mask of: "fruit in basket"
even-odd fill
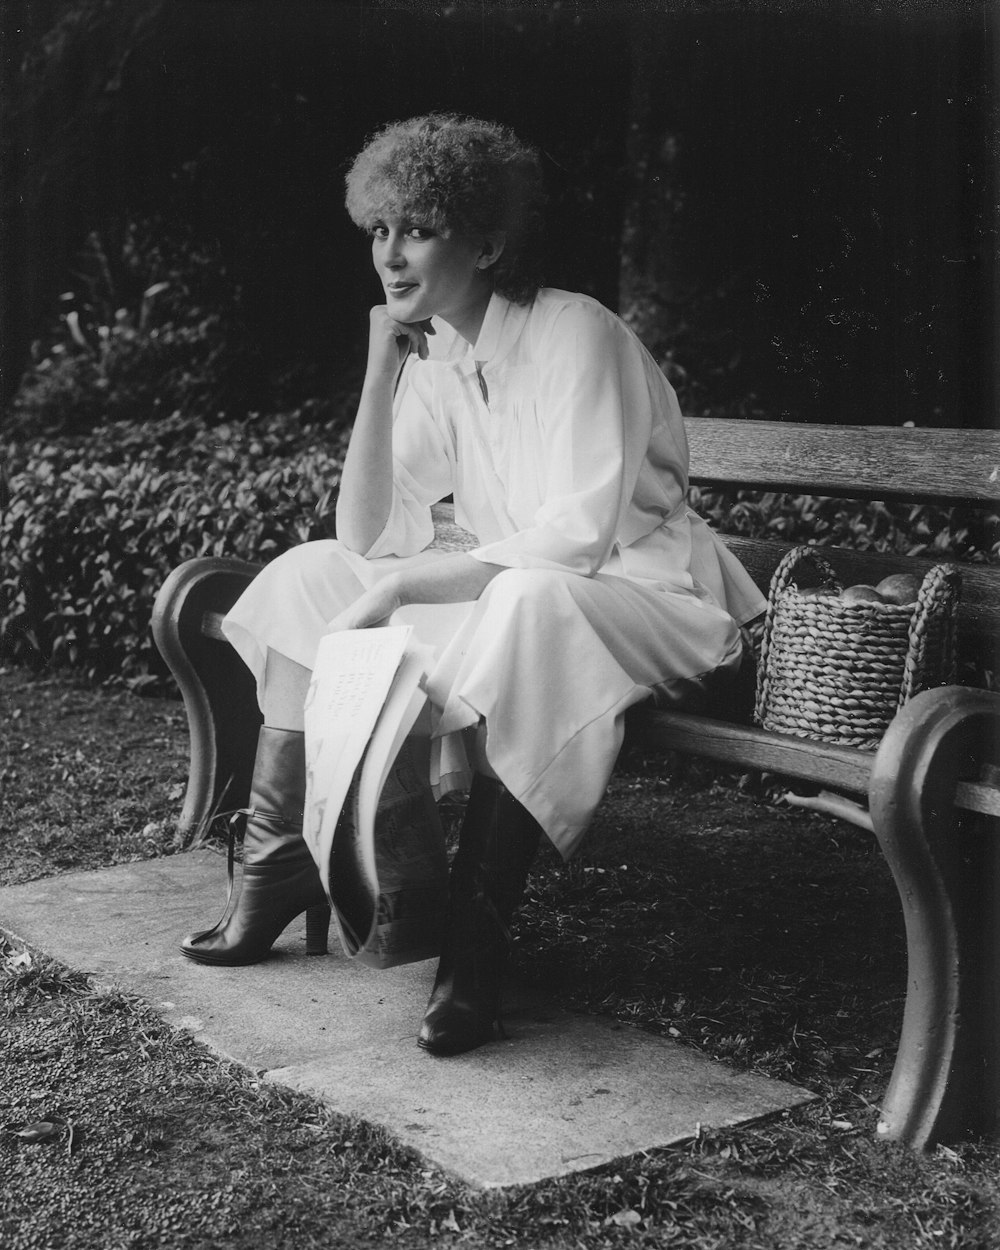
[[[899,605],[906,605],[914,603],[917,599],[921,584],[920,579],[914,575],[906,573],[901,573],[888,576],[879,583],[876,588],[885,601]]]
[[[842,602],[849,604],[856,604],[868,602],[873,603],[882,603],[887,602],[876,587],[866,584],[857,584],[845,588],[841,595]]]
[[[803,588],[799,588],[799,593],[802,597],[815,598],[836,596],[837,592],[830,586],[823,585]]]

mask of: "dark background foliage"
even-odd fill
[[[626,38],[611,10],[580,22],[557,6],[486,16],[481,6],[377,6],[248,0],[149,0],[130,6],[79,0],[69,5],[25,6],[31,25],[47,32],[16,78],[12,129],[21,133],[7,151],[22,198],[15,204],[9,231],[22,257],[8,301],[12,311],[4,338],[5,374],[16,378],[29,341],[41,331],[87,231],[118,234],[126,221],[156,217],[164,234],[193,233],[202,247],[212,247],[241,295],[241,312],[255,353],[245,398],[266,406],[280,380],[297,373],[300,391],[330,386],[356,354],[368,304],[378,297],[365,244],[342,208],[342,181],[349,160],[371,130],[387,119],[440,108],[502,117],[543,148],[556,208],[552,238],[551,278],[566,285],[578,284],[614,304],[617,298],[622,149],[628,76]],[[37,10],[65,13],[53,28]]]
[[[431,109],[467,111],[503,119],[543,150],[553,201],[549,237],[549,282],[592,292],[633,319],[694,410],[715,409],[808,419],[989,425],[994,405],[995,191],[995,6],[983,0],[881,4],[824,0],[745,3],[324,3],[317,0],[8,0],[4,7],[5,127],[3,386],[12,396],[34,340],[45,333],[88,235],[115,241],[136,221],[154,221],[163,239],[189,239],[229,276],[250,350],[226,404],[247,408],[318,395],[356,364],[366,304],[377,296],[365,250],[340,206],[344,167],[367,133],[386,119]]]

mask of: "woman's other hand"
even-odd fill
[[[386,575],[328,624],[325,632],[330,633],[341,630],[366,628],[383,623],[393,612],[410,604],[431,604],[471,602],[477,600],[491,580],[504,570],[501,566],[480,561],[465,553],[457,553],[430,560]]]
[[[389,616],[406,603],[400,579],[392,574],[381,579],[346,609],[340,613],[327,624],[325,633],[333,633],[347,630],[368,628],[384,623]]]

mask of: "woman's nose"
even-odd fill
[[[400,236],[395,236],[391,234],[387,237],[383,253],[383,263],[387,268],[394,269],[398,268],[405,262],[402,253]]]

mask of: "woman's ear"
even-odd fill
[[[476,268],[482,271],[486,271],[498,260],[504,249],[507,235],[503,232],[497,232],[486,237],[476,264]]]

